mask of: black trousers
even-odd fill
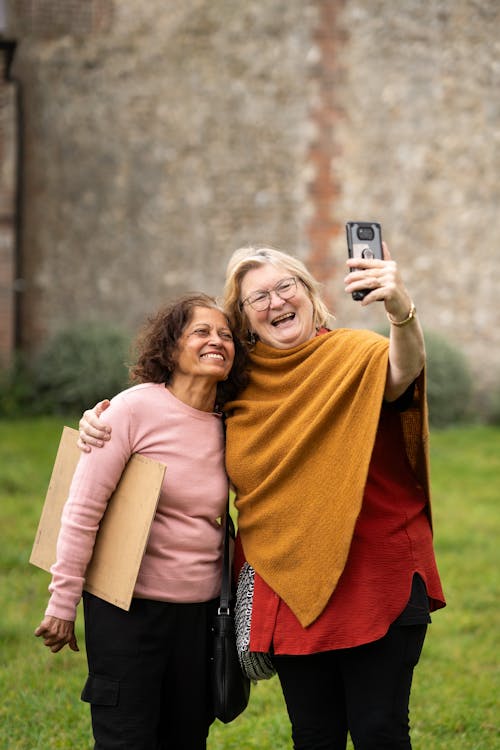
[[[211,649],[210,626],[218,602],[180,604],[134,599],[128,613],[88,593],[84,593],[85,636],[89,674],[81,699],[90,703],[96,750],[205,750],[209,727],[214,720],[209,685],[209,664]]]
[[[375,642],[357,647],[303,656],[277,656],[273,658],[282,687],[291,723],[295,750],[345,750],[349,731],[355,750],[411,750],[409,731],[409,701],[413,670],[419,659],[428,625],[393,626],[385,637]]]

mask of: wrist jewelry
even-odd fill
[[[411,322],[415,318],[416,314],[416,308],[413,302],[411,302],[411,306],[408,314],[406,318],[400,321],[394,320],[389,313],[386,313],[388,319],[391,324],[397,327],[401,327],[405,326]]]

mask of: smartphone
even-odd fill
[[[383,259],[383,255],[381,229],[381,225],[376,222],[346,222],[346,229],[348,252],[349,257],[357,257]],[[371,290],[367,289],[353,292],[352,296],[355,301],[361,301]]]

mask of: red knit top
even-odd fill
[[[362,508],[356,524],[347,563],[337,586],[322,614],[307,628],[302,627],[293,613],[256,572],[250,643],[250,650],[279,654],[300,655],[361,645],[381,638],[395,619],[402,613],[409,600],[414,572],[418,573],[426,585],[430,612],[443,607],[445,603],[433,550],[432,533],[426,497],[417,482],[406,455],[398,407],[384,403],[371,460]],[[244,561],[244,552],[238,539],[235,554],[235,570],[239,571]]]

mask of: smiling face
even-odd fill
[[[192,377],[203,377],[215,383],[227,378],[233,364],[235,351],[232,333],[225,316],[220,310],[202,307],[194,307],[190,321],[186,326],[177,344],[178,357],[173,377],[177,379],[183,376]]]
[[[290,272],[273,264],[264,264],[250,270],[244,275],[241,282],[240,299],[245,300],[256,292],[261,291],[271,291],[271,299],[269,309],[258,311],[252,308],[250,304],[245,303],[243,310],[248,322],[249,330],[258,336],[263,343],[279,349],[291,348],[311,339],[316,335],[313,314],[313,305],[303,284],[298,279],[296,294],[289,299],[283,300],[272,290],[283,280],[290,277]]]

